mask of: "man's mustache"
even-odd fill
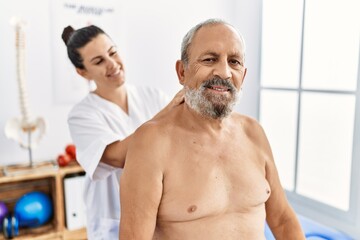
[[[207,80],[203,83],[202,83],[201,87],[204,88],[208,88],[214,85],[223,86],[228,88],[228,89],[231,93],[235,93],[237,90],[233,84],[228,80],[223,79],[219,77],[214,77],[214,78]]]

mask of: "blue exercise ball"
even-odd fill
[[[49,221],[53,214],[53,207],[52,202],[50,198],[47,194],[41,192],[35,191],[26,194],[21,197],[16,203],[14,210],[14,214],[17,219],[19,223],[20,227],[36,227],[44,224]]]

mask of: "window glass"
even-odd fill
[[[317,0],[315,1],[306,1],[305,18],[304,48],[303,51],[303,74],[302,87],[312,89],[343,90],[356,91],[359,52],[360,32],[360,0]]]
[[[350,95],[323,93],[303,93],[302,98],[300,115],[299,150],[297,192],[311,198],[343,210],[348,210],[349,204],[349,199],[352,152],[352,146],[354,122],[355,96]]]
[[[261,82],[262,86],[297,88],[299,84],[299,74],[300,58],[301,42],[302,20],[302,0],[273,0],[271,1],[263,1],[262,42],[262,68],[261,72],[262,80]]]
[[[298,92],[265,90],[261,94],[261,99],[260,120],[269,140],[273,153],[283,187],[288,190],[294,190],[295,159],[296,135],[297,126],[298,98]]]

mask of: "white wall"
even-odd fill
[[[232,0],[203,0],[199,1],[187,0],[178,1],[156,0],[148,1],[136,0],[124,2],[122,11],[124,14],[122,18],[125,24],[125,38],[126,42],[121,47],[127,66],[127,76],[129,81],[136,84],[157,86],[170,93],[174,94],[180,87],[177,81],[175,69],[175,62],[180,56],[180,47],[182,38],[191,27],[208,18],[222,18],[232,22]]]
[[[199,22],[208,18],[222,18],[236,26],[242,31],[247,43],[247,61],[248,73],[245,83],[243,100],[237,110],[253,116],[257,116],[257,94],[259,74],[259,48],[260,16],[259,1],[242,0],[240,4],[237,0],[187,0],[177,1],[155,0],[149,1],[143,0],[123,1],[117,3],[120,10],[119,22],[114,22],[115,27],[120,30],[116,34],[110,33],[117,44],[126,65],[127,81],[136,85],[146,85],[160,88],[171,96],[180,88],[175,71],[175,62],[180,56],[180,46],[182,38],[190,28]],[[13,0],[6,2],[2,1],[0,8],[0,67],[0,165],[19,163],[28,161],[27,152],[19,147],[14,141],[6,139],[3,130],[7,120],[16,116],[20,116],[15,68],[15,54],[14,29],[10,26],[9,21],[12,16],[21,16],[28,22],[27,31],[27,78],[31,108],[35,114],[46,118],[49,126],[47,134],[33,154],[36,161],[53,159],[62,152],[65,145],[71,141],[68,131],[66,119],[72,104],[57,103],[54,99],[54,85],[53,78],[56,66],[52,60],[54,41],[62,41],[60,36],[52,36],[51,13],[50,0]]]
[[[12,16],[20,16],[27,21],[27,26],[28,32],[26,41],[27,49],[27,76],[30,106],[35,115],[44,116],[47,120],[49,127],[49,131],[41,143],[40,148],[34,151],[34,158],[43,160],[54,159],[58,153],[62,152],[64,147],[70,140],[66,124],[66,115],[70,106],[52,105],[52,79],[50,38],[49,1],[45,0],[28,1],[24,0],[15,0],[13,1],[2,1],[0,9],[0,33],[1,37],[0,50],[0,99],[0,164],[2,165],[28,161],[27,152],[19,147],[14,141],[6,139],[3,131],[6,121],[11,118],[20,116],[17,85],[16,79],[15,56],[15,32],[13,28],[9,23]]]
[[[234,18],[233,23],[238,30],[242,33],[246,43],[246,55],[245,57],[247,69],[247,73],[243,87],[243,97],[238,109],[238,111],[256,118],[258,117],[260,78],[260,66],[261,44],[261,28],[262,0],[248,0],[238,1],[234,0],[233,13]]]

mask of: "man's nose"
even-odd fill
[[[230,67],[228,62],[226,61],[220,61],[214,66],[213,75],[216,76],[217,76],[223,79],[230,79],[232,76],[231,67]]]

